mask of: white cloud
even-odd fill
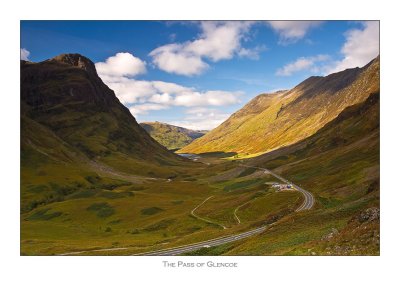
[[[205,116],[203,115],[207,113],[211,110],[215,110],[213,109],[211,109],[204,107],[196,107],[188,109],[184,112],[187,114],[196,114],[198,116]]]
[[[121,53],[123,52],[115,54],[117,55],[110,57],[104,62],[100,62],[96,63],[96,69],[99,75],[124,76],[135,76],[139,74],[142,74],[146,72],[146,64],[145,62],[129,53]]]
[[[178,94],[184,92],[189,92],[194,89],[186,87],[174,83],[159,81],[152,81],[138,80],[130,78],[123,76],[115,76],[105,75],[99,74],[103,81],[105,83],[113,90],[120,101],[124,104],[129,104],[139,102],[145,100],[148,98],[153,98],[153,101],[156,100],[157,96],[162,96],[162,94]]]
[[[342,47],[341,53],[344,57],[342,60],[338,61],[332,66],[328,69],[328,73],[338,72],[348,68],[361,67],[365,65],[379,54],[379,21],[367,21],[362,23],[363,26],[362,29],[353,29],[346,32],[346,41]]]
[[[23,48],[21,49],[20,50],[20,59],[22,60],[29,61],[30,52],[27,49]]]
[[[210,66],[202,60],[200,56],[189,53],[183,51],[182,46],[177,44],[170,44],[154,49],[150,54],[153,58],[153,62],[158,68],[167,72],[182,75],[190,76],[202,73],[206,69]]]
[[[153,84],[156,89],[163,93],[176,93],[187,92],[193,90],[193,88],[190,88],[186,87],[173,83],[166,82],[160,81],[152,81]]]
[[[185,111],[188,115],[181,120],[168,122],[168,123],[190,129],[199,130],[209,130],[213,129],[219,125],[227,119],[231,114],[224,113],[216,109],[202,108],[192,108]]]
[[[301,57],[296,60],[293,62],[287,64],[281,68],[277,70],[276,75],[283,76],[289,76],[297,72],[306,70],[310,70],[314,72],[320,72],[320,67],[316,64],[321,62],[325,62],[330,59],[330,57],[326,55],[316,55],[318,56],[308,57]]]
[[[201,23],[202,34],[198,40],[187,43],[184,48],[187,52],[206,57],[214,61],[218,61],[224,59],[228,59],[232,58],[235,52],[238,51],[241,45],[241,40],[247,32],[252,22],[238,22],[234,21],[224,22],[211,22],[207,21]]]
[[[273,30],[279,34],[279,43],[284,45],[296,42],[301,39],[306,35],[309,30],[322,24],[322,21],[268,21],[269,25],[271,26]]]
[[[246,57],[254,60],[258,60],[260,52],[267,50],[267,47],[264,45],[259,45],[261,46],[257,46],[254,48],[248,49],[250,48],[240,48],[237,53],[239,56],[240,57]]]
[[[169,107],[167,106],[162,106],[164,105],[146,103],[146,104],[135,105],[129,108],[130,111],[134,116],[146,114],[150,111],[166,109]]]
[[[142,103],[147,102],[162,104],[167,105],[184,106],[188,107],[195,106],[218,106],[234,104],[240,102],[239,98],[242,93],[237,91],[236,92],[232,92],[217,90],[212,90],[203,92],[197,91],[193,88],[182,86],[174,83],[159,81],[148,81],[132,79],[124,77],[108,76],[102,76],[102,80],[113,90],[120,101],[124,104]]]
[[[124,55],[118,54],[110,58],[104,63],[96,63],[96,68],[104,83],[108,85],[115,93],[118,98],[123,104],[127,105],[131,113],[135,116],[145,115],[152,111],[168,109],[174,106],[188,107],[205,106],[220,106],[238,103],[242,92],[232,92],[217,90],[199,91],[191,87],[186,87],[175,83],[159,81],[155,81],[137,80],[130,77],[139,74],[138,69],[132,66],[138,66],[136,62],[143,62],[137,58],[132,61],[133,56]],[[211,113],[207,124],[213,126],[221,120],[220,114],[215,113]],[[119,65],[122,70],[115,70]]]
[[[174,99],[170,94],[166,93],[162,94],[156,94],[151,96],[148,100],[150,102],[161,104],[171,105],[173,103]]]
[[[241,43],[253,22],[248,22],[230,21],[224,22],[206,21],[199,24],[202,32],[196,40],[179,43],[168,44],[157,48],[148,54],[153,58],[153,63],[160,69],[170,73],[189,76],[200,74],[210,66],[203,60],[207,59],[214,62],[222,60],[230,59],[236,54],[243,56],[247,56],[254,59],[258,59],[258,53],[263,49],[246,49],[242,48]]]
[[[102,80],[114,91],[116,95],[121,102],[121,103],[126,104],[135,103],[141,100],[151,96],[158,93],[157,89],[154,86],[151,81],[146,81],[131,79],[123,77],[107,77],[101,76]]]
[[[188,107],[199,106],[218,106],[234,104],[240,102],[239,97],[243,93],[239,92],[231,92],[215,90],[214,91],[198,92],[185,92],[178,94],[175,98],[174,104],[178,106],[184,106]]]

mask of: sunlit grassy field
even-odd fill
[[[294,206],[302,199],[300,193],[276,193],[264,182],[273,181],[271,177],[247,170],[234,162],[228,161],[211,164],[215,157],[204,157],[197,167],[185,171],[181,170],[177,176],[169,180],[164,178],[150,179],[126,179],[103,173],[99,174],[74,168],[56,167],[41,171],[46,172],[43,178],[26,171],[22,193],[23,201],[46,201],[42,204],[25,205],[21,218],[21,255],[47,255],[71,253],[75,254],[117,254],[121,255],[138,253],[201,241],[212,238],[232,234],[253,228],[254,223],[262,223],[266,216]],[[195,211],[196,215],[216,223],[209,223],[199,219],[190,213],[209,196],[214,196]],[[233,176],[229,173],[238,173],[228,180],[214,182],[212,178]],[[245,203],[247,204],[236,212],[241,220],[240,225],[234,217],[234,210]],[[57,183],[46,181],[49,173]],[[55,193],[60,194],[52,200],[48,198]],[[226,229],[222,229],[218,224],[226,225]]]

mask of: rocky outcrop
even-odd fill
[[[380,219],[380,209],[376,207],[372,207],[374,208],[369,208],[361,212],[356,218],[357,219],[359,223],[364,223],[368,222],[379,221]]]
[[[336,255],[340,256],[347,255],[362,255],[379,254],[380,248],[380,211],[378,207],[370,207],[362,211],[351,218],[343,229],[339,230],[332,228],[330,232],[321,238],[321,241],[313,244],[313,247],[308,249],[308,253],[314,255]]]

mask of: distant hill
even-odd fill
[[[170,150],[175,149],[179,149],[189,144],[194,140],[203,136],[207,131],[200,131],[192,130],[181,127],[170,125],[165,123],[155,122],[144,122],[139,124],[158,142]]]
[[[175,166],[186,163],[181,157],[172,153],[152,139],[139,125],[127,108],[120,103],[113,91],[106,86],[98,76],[94,64],[87,58],[78,54],[63,54],[49,60],[37,63],[21,61],[21,196],[22,210],[27,211],[39,205],[63,199],[67,195],[80,190],[87,182],[87,177],[101,173],[121,178],[122,173],[133,175],[166,177],[174,172],[170,167],[165,169],[164,165]],[[44,188],[40,192],[28,190],[40,183]],[[43,186],[46,183],[52,187]]]
[[[313,76],[302,82],[291,90],[259,95],[234,114],[218,127],[179,151],[183,153],[198,153],[222,151],[227,152],[236,152],[240,154],[259,154],[293,144],[314,134],[325,125],[334,119],[347,107],[365,101],[369,94],[377,92],[379,88],[379,75],[380,61],[378,57],[362,68],[349,69],[323,77]]]

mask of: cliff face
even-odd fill
[[[35,63],[21,61],[21,99],[36,109],[45,109],[55,104],[67,103],[79,101],[83,103],[94,103],[99,107],[103,107],[107,104],[117,104],[118,101],[112,90],[105,85],[98,76],[94,64],[88,59],[78,54],[65,54],[43,62]]]
[[[94,64],[87,58],[78,54],[63,54],[52,59],[37,63],[21,61],[21,114],[25,120],[32,120],[46,128],[69,145],[78,149],[90,158],[109,156],[115,151],[139,159],[154,161],[164,159],[180,161],[179,157],[169,152],[149,136],[139,125],[126,107],[121,104],[112,90],[105,85],[98,76]],[[23,143],[27,138],[23,131],[22,136]]]

